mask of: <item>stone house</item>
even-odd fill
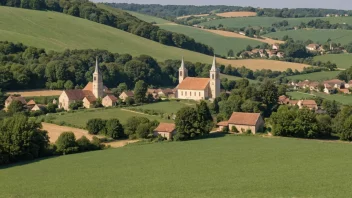
[[[19,101],[24,105],[28,104],[27,103],[24,97],[20,96],[9,96],[5,101],[5,108],[6,110],[8,106],[14,101]]]
[[[122,92],[119,96],[119,98],[124,102],[125,102],[127,98],[133,98],[134,96],[134,95],[133,91],[126,91]]]
[[[27,102],[27,107],[30,109],[32,109],[36,104],[37,103],[33,100],[29,100],[31,101]]]
[[[180,99],[201,100],[214,99],[220,96],[220,72],[216,66],[216,59],[214,55],[212,66],[209,72],[210,74],[210,78],[204,78],[188,77],[188,71],[185,66],[182,58],[181,66],[179,69],[179,84],[176,88],[177,92],[177,98]]]
[[[47,107],[44,105],[40,104],[35,104],[33,107],[32,109],[31,107],[31,111],[42,111]]]
[[[279,50],[280,49],[280,45],[278,44],[273,44],[272,47],[273,50]]]
[[[154,136],[156,136],[160,135],[168,140],[171,140],[176,133],[176,127],[174,123],[160,123],[156,129],[154,131]]]
[[[233,127],[235,127],[239,133],[243,133],[249,130],[254,134],[258,132],[263,130],[264,126],[264,121],[260,113],[249,113],[237,112],[233,112],[232,116],[230,118],[227,122],[230,131],[231,131]],[[223,129],[223,128],[226,123],[226,122],[221,122],[217,124],[217,125]]]
[[[306,49],[309,51],[317,51],[318,50],[320,46],[317,44],[316,44],[312,43],[314,44],[310,44],[306,46]]]
[[[338,79],[331,79],[333,80],[324,81],[324,85],[326,86],[329,85],[334,88],[338,89],[342,89],[346,87],[345,86],[346,82],[344,81],[342,81]]]
[[[298,106],[299,108],[300,109],[307,108],[311,110],[318,110],[318,106],[316,102],[313,100],[289,100],[288,104],[291,106]]]
[[[105,96],[102,100],[102,104],[105,108],[106,107],[116,106],[116,104],[118,100],[118,98],[113,95],[109,95]]]

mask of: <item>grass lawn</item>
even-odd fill
[[[233,76],[224,74],[220,74],[220,78],[227,78],[229,80],[239,80],[244,78],[241,77]],[[250,83],[254,84],[259,83],[259,81],[250,79],[246,79],[249,80]]]
[[[256,46],[264,44],[261,42],[249,39],[236,38],[230,37],[220,36],[222,35],[212,33],[201,29],[192,27],[180,25],[172,25],[166,24],[164,25],[159,25],[160,28],[163,29],[174,32],[184,34],[190,37],[195,39],[195,41],[203,43],[214,48],[215,53],[220,55],[227,56],[228,51],[231,49],[233,50],[236,55],[239,51],[246,49],[247,45]]]
[[[336,64],[338,68],[344,68],[346,69],[351,67],[352,65],[352,54],[326,54],[328,55],[319,56],[315,56],[314,59],[316,61],[320,61],[325,62],[329,61]]]
[[[330,100],[334,100],[342,104],[347,105],[352,105],[352,96],[350,95],[335,94],[331,95],[326,94],[322,93],[316,93],[310,94],[299,92],[287,92],[288,95],[292,97],[292,99],[297,99],[295,100],[304,99],[310,99],[316,97],[316,96]]]
[[[342,71],[323,71],[321,72],[317,72],[306,74],[297,75],[286,77],[290,80],[297,80],[301,81],[306,80],[317,81],[321,81],[328,80],[336,78],[336,76]]]
[[[17,164],[1,169],[0,193],[2,197],[152,197],[295,197],[351,197],[352,170],[348,168],[352,161],[351,155],[352,149],[352,144],[324,142],[312,140],[304,140],[284,138],[268,138],[245,136],[227,136],[223,137],[198,140],[194,141],[131,145],[121,148],[58,157],[40,160],[26,164]]]
[[[179,110],[184,107],[191,107],[195,106],[195,103],[189,103],[186,99],[185,101],[181,100],[182,101],[171,100],[173,101],[164,101],[156,103],[149,104],[141,106],[136,107],[136,108],[141,109],[153,110],[160,111],[164,112],[168,114],[172,114],[170,113],[176,114],[178,110]]]
[[[160,24],[173,23],[169,21],[164,19],[148,15],[136,12],[124,10],[126,12],[140,19],[149,23],[155,22],[156,24]],[[98,4],[98,6],[103,8],[104,6],[104,9],[110,9],[106,7],[110,7],[102,4]]]
[[[207,22],[201,23],[201,25],[205,25],[216,26],[216,27],[220,24],[221,24],[225,27],[227,27],[240,28],[249,26],[258,27],[258,26],[263,27],[272,27],[272,23],[280,22],[284,20],[287,20],[289,24],[289,27],[293,27],[298,25],[302,22],[306,23],[312,20],[317,19],[328,21],[333,24],[336,23],[346,23],[351,25],[352,23],[352,17],[322,17],[316,18],[318,17],[296,18],[290,18],[270,17],[240,17],[236,18],[229,18],[214,20]]]
[[[70,125],[71,126],[81,127],[85,127],[88,120],[91,119],[97,118],[106,119],[116,118],[120,120],[123,124],[127,121],[127,119],[133,116],[140,117],[145,117],[151,120],[157,120],[161,122],[174,122],[171,120],[167,120],[163,119],[159,116],[152,116],[137,112],[132,112],[127,110],[123,110],[120,108],[112,108],[110,109],[97,109],[85,110],[77,111],[73,113],[65,113],[62,115],[58,114],[54,114],[55,118],[54,120],[53,120],[55,124],[59,124],[63,122]]]
[[[291,30],[289,31],[283,31],[271,33],[265,35],[266,37],[282,39],[283,36],[287,35],[295,40],[299,40],[306,41],[310,39],[311,40],[315,42],[322,43],[324,43],[330,38],[333,42],[340,43],[343,45],[352,42],[352,31],[350,30]]]

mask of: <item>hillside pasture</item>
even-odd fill
[[[234,76],[224,74],[220,74],[220,78],[222,79],[227,78],[229,80],[238,80],[245,79],[247,78],[245,78]],[[250,83],[253,84],[259,83],[260,82],[256,80],[248,79],[246,80],[249,80]]]
[[[265,35],[266,37],[275,38],[281,39],[286,35],[295,40],[300,40],[304,41],[311,40],[318,43],[326,43],[328,39],[330,39],[334,42],[336,43],[340,43],[343,45],[352,42],[352,31],[350,30],[343,30],[339,29],[335,30],[315,30],[317,29],[303,30],[302,29],[298,30],[281,31],[270,33]]]
[[[149,23],[155,22],[157,24],[168,24],[173,23],[169,21],[164,19],[148,15],[143,14],[136,12],[124,10],[126,12],[140,19]],[[98,4],[98,7],[106,9],[108,9],[111,7],[109,6],[104,5],[102,4]],[[117,8],[112,8],[115,9]]]
[[[252,17],[257,15],[257,13],[255,12],[236,11],[234,12],[230,12],[218,13],[215,15],[222,17],[228,18],[235,17]]]
[[[309,65],[302,64],[298,63],[294,63],[281,61],[262,59],[245,59],[233,60],[217,59],[219,63],[226,65],[231,65],[234,67],[240,67],[244,66],[250,69],[255,70],[266,69],[270,69],[274,71],[284,71],[290,68],[294,70],[297,69],[298,71],[302,71],[304,67],[309,67]]]
[[[203,29],[186,26],[180,25],[159,25],[160,28],[170,31],[184,34],[190,37],[195,39],[195,41],[203,43],[210,46],[214,48],[215,53],[223,56],[227,56],[228,51],[231,49],[236,53],[244,49],[249,45],[254,46],[260,45],[263,43],[262,42],[258,40],[252,40],[244,38],[234,37],[225,37],[225,36],[208,31],[203,30]]]
[[[342,71],[323,71],[321,72],[317,72],[306,74],[296,75],[292,76],[288,76],[287,79],[292,80],[305,81],[303,80],[317,81],[321,82],[325,80],[330,80],[336,78],[336,76]]]
[[[348,157],[352,151],[352,145],[348,143],[336,143],[320,141],[288,138],[269,138],[229,135],[224,137],[214,134],[211,138],[193,141],[179,142],[169,142],[149,144],[132,144],[125,147],[56,157],[2,167],[1,176],[6,179],[0,180],[0,195],[6,197],[65,197],[206,197],[351,197],[352,171],[346,167],[352,163],[352,158]]]
[[[179,110],[184,107],[193,107],[195,106],[195,102],[191,103],[186,100],[181,100],[179,101],[173,100],[169,101],[165,101],[154,103],[144,105],[136,107],[136,108],[146,110],[153,110],[163,112],[169,114],[176,114],[178,110]]]
[[[248,39],[257,41],[267,43],[271,45],[276,44],[281,44],[285,42],[280,40],[275,40],[271,38],[263,37],[263,39],[248,37],[244,35],[239,34],[239,33],[232,32],[220,30],[202,29],[202,30],[216,34],[226,37],[237,38]],[[246,48],[242,48],[242,50],[244,49]],[[252,46],[254,47],[253,44]]]
[[[331,95],[323,93],[311,93],[311,94],[300,92],[287,92],[287,93],[291,98],[296,100],[305,99],[310,99],[316,97],[320,97],[329,100],[334,100],[342,104],[347,105],[352,105],[352,97],[351,95],[333,94]]]
[[[318,56],[314,57],[314,60],[317,61],[325,62],[329,61],[338,65],[336,66],[339,68],[347,69],[351,67],[352,65],[352,54],[326,54],[328,55]]]
[[[289,25],[288,27],[292,27],[300,25],[302,21],[303,22],[306,23],[312,20],[319,19],[326,21],[328,21],[333,24],[338,23],[344,23],[352,25],[352,17],[315,17],[295,18],[291,18],[269,17],[235,17],[233,18],[226,18],[214,20],[202,23],[199,25],[203,25],[214,26],[218,27],[219,24],[221,24],[225,27],[232,28],[239,28],[251,26],[254,27],[272,27],[272,24],[275,23],[280,22],[284,20],[288,21]]]

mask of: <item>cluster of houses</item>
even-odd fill
[[[272,47],[272,49],[254,49],[250,51],[245,51],[241,53],[240,58],[256,57],[265,58],[272,58],[274,57],[283,58],[285,57],[285,53],[279,51],[280,47],[279,44],[273,44]]]
[[[299,109],[307,108],[311,110],[319,110],[319,108],[315,100],[292,100],[286,96],[284,95],[279,97],[278,103],[282,105],[297,106],[299,107]]]
[[[327,14],[326,17],[343,17],[343,16],[347,17],[350,15],[347,14],[343,14],[345,15],[341,14],[342,15],[338,14]]]
[[[326,53],[326,51],[337,51],[345,53],[347,53],[347,52],[343,47],[333,46],[331,42],[330,41],[330,45],[328,49],[324,49],[323,45],[318,44],[314,43],[312,43],[306,46],[306,50],[310,51],[311,52],[320,52],[318,53],[322,54]]]
[[[37,104],[34,100],[30,100],[28,103],[25,98],[21,96],[9,96],[5,101],[5,110],[7,110],[8,106],[14,101],[18,101],[22,104],[24,108],[29,110],[32,111],[40,111],[46,108],[46,105],[42,104]],[[53,103],[55,104],[58,102],[55,100],[53,100]]]
[[[321,83],[320,82],[312,81],[307,80],[298,82],[299,83],[291,82],[289,84],[294,90],[301,89],[308,89],[311,91],[320,92],[322,91],[327,94],[332,94],[340,92],[341,93],[345,94],[349,94],[351,93],[350,89],[352,89],[352,80],[347,83],[344,81],[337,79],[331,79],[333,80],[328,80]],[[321,90],[320,86],[322,86],[323,90]]]

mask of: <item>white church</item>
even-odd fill
[[[176,95],[178,99],[204,100],[213,99],[220,96],[220,72],[216,66],[216,59],[214,55],[212,66],[210,72],[210,78],[204,78],[188,77],[188,71],[185,67],[183,57],[182,60],[181,66],[179,69],[179,84],[176,88]]]

